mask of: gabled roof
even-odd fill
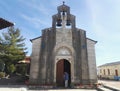
[[[30,39],[31,42],[34,40],[41,38],[43,36],[40,36],[33,39]]]
[[[110,66],[115,65],[119,65],[120,63],[120,61],[116,61],[118,62],[113,62],[104,64],[97,67],[99,67]]]
[[[13,26],[14,24],[2,18],[0,18],[0,30],[7,27]]]
[[[40,36],[33,39],[30,39],[31,42],[37,39],[42,38],[42,36]],[[96,43],[98,42],[89,38],[85,38],[92,41]]]
[[[98,42],[89,38],[87,38],[87,39],[92,41],[96,43]]]

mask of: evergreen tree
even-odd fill
[[[20,30],[17,28],[16,30],[14,27],[10,27],[6,33],[2,33],[2,36],[0,38],[0,60],[4,62],[6,66],[6,68],[10,68],[8,67],[12,64],[16,65],[15,64],[19,61],[25,58],[25,56],[27,52],[25,52],[27,48],[25,46],[25,42],[24,44],[25,37],[24,39],[22,35],[21,37]]]

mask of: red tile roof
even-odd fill
[[[0,30],[7,27],[13,26],[14,24],[2,18],[0,18]]]

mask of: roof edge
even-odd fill
[[[39,39],[37,38],[42,38],[42,36],[38,36],[40,37],[37,37],[29,40],[32,42],[34,40]]]
[[[107,63],[99,66],[97,67],[102,67],[107,66],[116,65],[120,64],[120,61],[116,61],[116,62]]]
[[[94,40],[89,38],[85,38],[92,41],[96,43],[98,42]]]

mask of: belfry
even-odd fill
[[[46,84],[47,86],[48,84],[54,86],[54,85],[59,86],[64,86],[64,81],[63,76],[64,72],[67,72],[69,75],[69,79],[68,84],[70,87],[72,83],[73,85],[80,84],[93,84],[97,82],[96,60],[95,57],[95,47],[96,41],[86,37],[86,31],[81,29],[76,28],[76,25],[75,16],[70,13],[70,7],[66,5],[63,2],[63,5],[57,7],[58,13],[52,16],[52,26],[51,28],[47,28],[42,30],[42,35],[39,37],[35,38],[31,40],[32,44],[31,66],[30,69],[30,78],[29,80],[30,84],[35,84],[42,85]]]

